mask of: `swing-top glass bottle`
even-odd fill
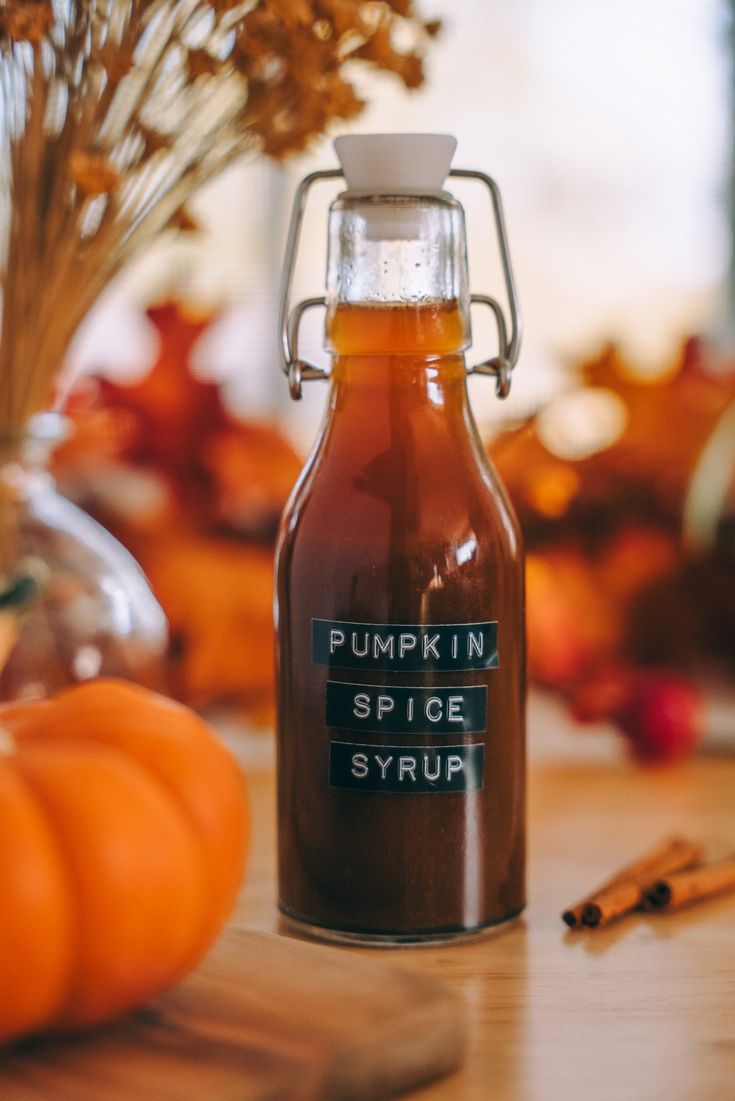
[[[324,425],[283,517],[277,556],[279,905],[288,924],[327,939],[383,944],[455,939],[514,918],[524,906],[524,730],[525,674],[522,546],[516,519],[483,449],[468,402],[465,352],[470,343],[470,302],[490,306],[498,323],[499,353],[475,370],[494,376],[499,395],[507,393],[519,343],[519,321],[499,194],[491,178],[457,169],[451,175],[478,178],[489,187],[505,275],[510,321],[494,298],[469,293],[463,208],[443,187],[455,142],[443,135],[371,135],[337,139],[342,169],[307,177],[298,192],[289,240],[282,303],[284,365],[294,397],[304,381],[323,374],[300,361],[295,347],[301,313],[311,305],[326,304],[326,340],[333,359]],[[317,180],[344,174],[348,187],[330,206],[327,295],[289,309],[291,275],[308,188]]]

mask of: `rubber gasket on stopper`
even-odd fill
[[[388,133],[382,134],[345,135],[334,139],[334,147],[342,168],[349,192],[393,194],[435,195],[441,192],[450,168],[457,144],[456,138],[449,134]]]

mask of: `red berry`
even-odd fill
[[[627,701],[621,706],[617,718],[623,732],[628,739],[633,755],[641,760],[655,762],[678,760],[686,757],[693,751],[702,732],[703,712],[701,696],[695,685],[683,675],[664,670],[642,671],[632,680]]]

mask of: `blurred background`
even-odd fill
[[[728,195],[731,152],[730,11],[725,0],[586,2],[559,0],[551,6],[539,0],[437,0],[426,13],[442,17],[443,33],[428,57],[426,86],[406,92],[390,74],[356,71],[358,86],[370,105],[350,129],[357,131],[436,129],[458,136],[456,163],[491,172],[503,189],[526,325],[523,365],[510,403],[499,407],[482,384],[474,398],[478,417],[486,423],[534,409],[563,385],[568,361],[614,337],[643,370],[658,371],[684,337],[722,324],[729,259]],[[167,294],[223,311],[195,353],[196,370],[226,382],[232,405],[250,415],[278,415],[299,444],[311,442],[324,398],[323,388],[311,387],[302,406],[292,408],[276,369],[275,300],[287,220],[296,183],[307,171],[336,163],[328,138],[306,155],[280,166],[256,160],[230,170],[194,203],[200,234],[155,246],[112,290],[90,318],[73,351],[72,367],[135,375],[153,362],[156,334],[139,318],[142,306]],[[498,287],[498,275],[483,193],[457,185],[468,214],[474,290]],[[297,294],[321,293],[324,278],[325,212],[329,194],[325,188],[307,223]],[[476,346],[492,335],[477,315]]]
[[[498,403],[487,380],[471,380],[471,396],[481,431],[521,514],[529,550],[529,640],[532,678],[561,697],[579,722],[613,720],[641,759],[685,756],[701,736],[728,738],[735,729],[732,682],[735,671],[735,392],[731,258],[733,111],[732,12],[725,0],[555,0],[437,0],[421,14],[442,19],[444,29],[428,55],[425,87],[410,93],[388,74],[356,72],[356,83],[370,104],[351,130],[448,130],[460,139],[455,165],[489,171],[501,184],[525,325],[525,342],[510,401]],[[192,204],[196,228],[159,242],[105,294],[73,344],[65,385],[77,434],[57,452],[56,469],[63,490],[98,517],[139,557],[173,626],[171,666],[180,693],[201,707],[233,702],[264,725],[271,715],[270,569],[277,516],[318,427],[327,388],[310,384],[301,403],[292,403],[277,365],[276,298],[287,221],[295,185],[308,170],[335,164],[326,138],[305,155],[277,165],[259,158],[229,170]],[[455,192],[467,209],[472,290],[499,294],[500,274],[484,195],[458,182]],[[327,187],[307,218],[295,290],[296,297],[323,293]],[[324,363],[318,315],[304,325],[304,355]],[[480,313],[474,321],[475,359],[493,353],[491,326]],[[166,393],[170,433],[160,422]]]

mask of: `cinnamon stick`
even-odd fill
[[[655,860],[642,861],[625,879],[601,892],[586,904],[582,917],[583,923],[590,927],[601,927],[631,911],[642,904],[645,891],[654,880],[659,880],[672,873],[689,868],[702,858],[702,847],[694,842],[675,838],[661,846]]]
[[[735,889],[735,854],[723,860],[699,866],[692,869],[661,877],[646,890],[644,902],[648,908],[657,910],[674,911],[683,906]]]
[[[672,837],[662,842],[646,854],[617,872],[594,891],[563,912],[562,918],[570,928],[578,927],[583,924],[595,926],[604,924],[641,903],[643,889],[655,880],[660,879],[672,872],[689,867],[701,857],[701,846],[680,837]]]

